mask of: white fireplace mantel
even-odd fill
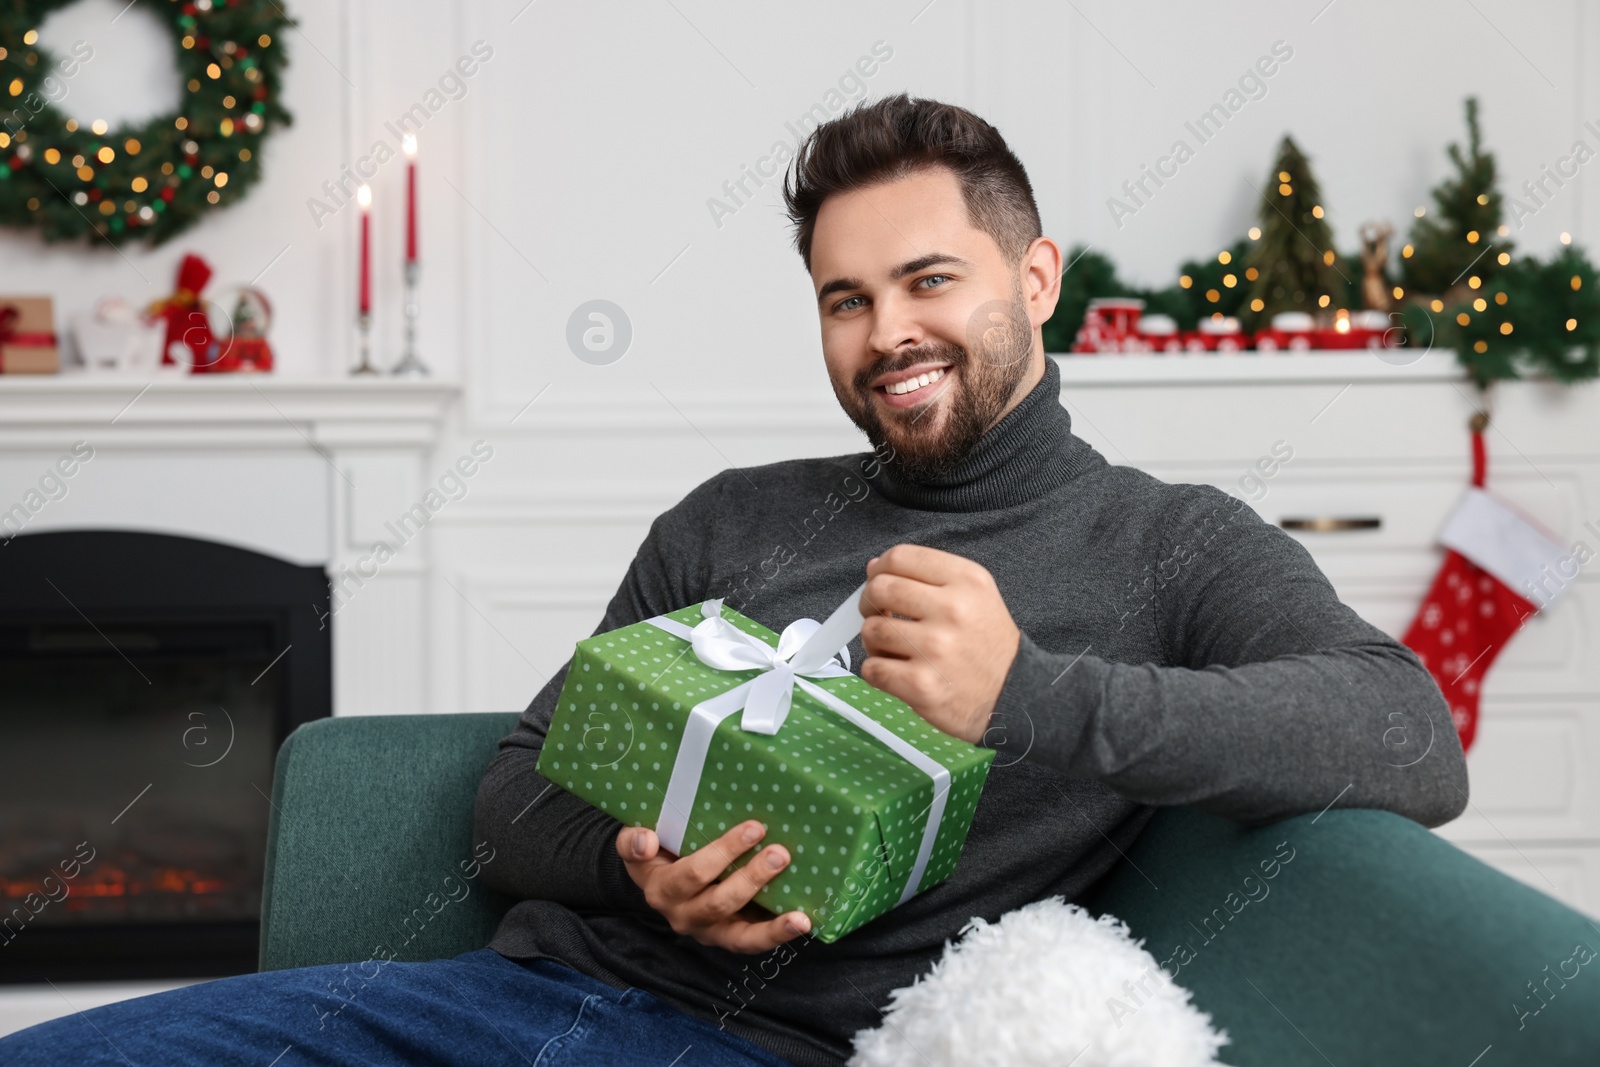
[[[333,619],[335,714],[420,711],[426,691],[426,596],[431,565],[428,537],[414,538],[359,585],[348,576],[386,535],[383,524],[419,502],[434,474],[428,469],[436,443],[461,394],[455,382],[379,378],[299,379],[245,374],[198,377],[177,373],[143,377],[79,374],[44,377],[0,376],[0,518],[8,514],[28,533],[65,529],[122,529],[183,535],[243,547],[301,564],[321,567],[346,586]],[[59,482],[49,472],[79,443],[92,457]]]
[[[91,436],[96,440],[139,447],[306,447],[308,442],[327,447],[431,447],[444,415],[460,394],[460,385],[451,382],[373,377],[330,379],[300,379],[250,374],[196,376],[178,371],[150,376],[69,373],[55,376],[0,376],[0,448],[52,447],[65,435]]]

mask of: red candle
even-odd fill
[[[407,220],[406,243],[406,260],[409,264],[417,261],[416,179],[416,164],[417,140],[415,135],[408,133],[403,137],[403,150],[408,160],[407,173]]]
[[[359,310],[362,315],[368,314],[370,310],[370,215],[371,193],[368,185],[362,185],[358,190],[357,198],[361,211],[360,223]]]

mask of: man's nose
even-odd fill
[[[872,329],[869,335],[868,344],[872,352],[891,355],[904,348],[917,346],[923,342],[924,334],[910,300],[899,294],[891,294],[874,302],[872,310]]]

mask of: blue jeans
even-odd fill
[[[734,1035],[684,1013],[639,988],[618,990],[554,960],[513,961],[486,948],[428,962],[369,962],[364,970],[352,965],[325,965],[229,977],[74,1013],[0,1038],[0,1063],[8,1067],[84,1067],[101,1064],[129,1067],[249,1065],[279,1067],[424,1064],[466,1067],[647,1064],[678,1067],[791,1067],[785,1060]]]

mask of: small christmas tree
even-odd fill
[[[1465,152],[1457,143],[1447,147],[1456,172],[1433,189],[1434,213],[1418,216],[1401,259],[1404,281],[1412,302],[1403,310],[1409,345],[1452,349],[1478,389],[1534,371],[1566,384],[1600,375],[1600,298],[1595,270],[1579,248],[1567,246],[1547,262],[1528,256],[1512,258],[1512,241],[1501,235],[1502,197],[1497,189],[1495,157],[1482,149],[1476,99],[1465,100],[1468,140]]]
[[[1409,245],[1402,252],[1403,285],[1409,292],[1444,295],[1462,287],[1469,271],[1485,283],[1511,258],[1512,243],[1499,233],[1502,216],[1502,196],[1496,188],[1496,167],[1493,155],[1482,151],[1476,98],[1464,101],[1469,139],[1466,153],[1455,142],[1448,146],[1448,155],[1455,168],[1455,175],[1444,180],[1432,192],[1435,208],[1432,215],[1425,213],[1414,221]],[[1468,295],[1457,291],[1454,298]]]
[[[1245,268],[1256,272],[1244,310],[1247,330],[1269,323],[1273,315],[1285,311],[1315,312],[1329,307],[1349,286],[1336,265],[1338,258],[1321,203],[1320,191],[1308,162],[1291,137],[1283,137],[1259,213],[1261,235],[1252,244]]]

